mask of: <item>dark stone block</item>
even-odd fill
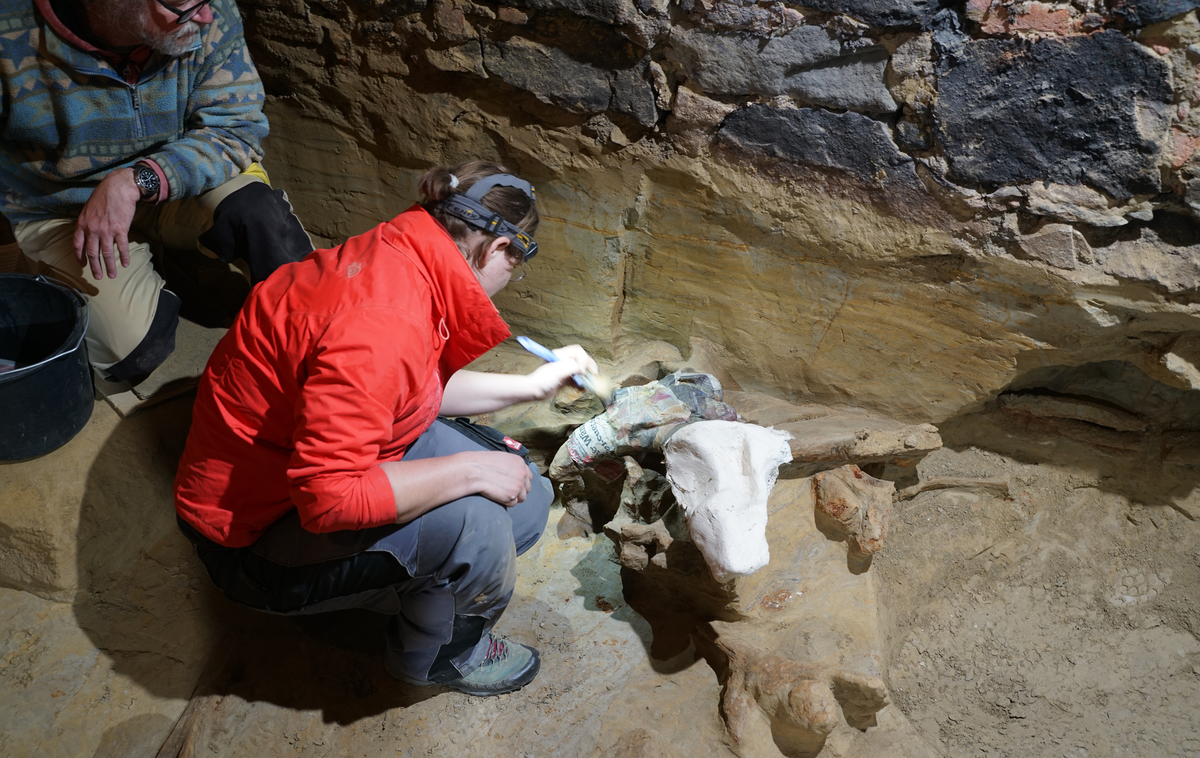
[[[788,77],[838,59],[842,55],[841,45],[822,27],[802,26],[783,36],[765,40],[739,35],[714,34],[693,30],[679,30],[674,32],[665,53],[668,60],[679,63],[696,87],[709,94],[741,95],[754,93],[772,96],[786,93]]]
[[[646,53],[622,34],[618,29],[590,18],[574,15],[544,13],[535,15],[519,32],[521,37],[548,47],[556,47],[568,50],[572,60],[610,71],[632,68],[643,63]],[[487,35],[498,42],[508,38],[496,35]]]
[[[969,39],[965,30],[966,24],[962,15],[955,10],[947,8],[940,11],[931,18],[930,25],[932,32],[932,45],[938,61],[938,74],[944,73],[953,64],[957,62],[958,58]]]
[[[610,25],[626,23],[638,15],[632,0],[509,0],[505,4],[515,7],[557,13],[568,13],[572,15],[596,20]]]
[[[911,158],[901,153],[882,123],[853,112],[837,114],[821,109],[780,110],[763,104],[751,104],[730,114],[721,125],[718,136],[744,149],[763,153],[771,157],[812,166],[842,170],[857,178],[874,184],[898,182],[909,185],[919,184]]]
[[[806,104],[873,113],[893,112],[897,107],[885,83],[885,71],[888,59],[886,50],[875,46],[844,54],[842,45],[822,27],[801,26],[783,36],[764,40],[742,35],[713,34],[691,30],[674,34],[666,52],[666,58],[680,64],[695,87],[711,95],[741,96],[747,94],[774,96],[786,94]]]
[[[873,27],[884,27],[921,25],[929,18],[938,11],[938,0],[806,0],[799,5],[828,12],[848,15],[863,21]]]
[[[1114,17],[1123,28],[1139,28],[1164,21],[1200,7],[1200,0],[1115,0],[1112,5],[1112,12]]]
[[[562,50],[518,37],[514,37],[504,42],[483,41],[484,65],[489,74],[496,76],[513,86],[533,94],[541,100],[573,113],[584,114],[600,113],[608,109],[612,96],[612,74],[590,64],[574,60]]]
[[[647,67],[644,63],[633,69],[623,70],[615,72],[613,86],[613,94],[610,107],[612,111],[630,116],[643,126],[649,127],[657,123],[658,113],[655,103],[655,93],[645,77]]]
[[[1139,131],[1139,121],[1153,125],[1157,113],[1166,129],[1165,110],[1172,98],[1167,65],[1114,30],[1093,35],[1044,40],[1028,45],[1019,41],[991,40],[969,42],[962,50],[959,63],[940,78],[936,114],[938,134],[954,176],[964,182],[994,185],[1046,180],[1063,184],[1088,184],[1120,199],[1161,189],[1157,159],[1159,143]]]
[[[932,141],[929,134],[918,124],[908,120],[902,120],[897,123],[896,136],[898,144],[904,149],[910,151],[924,151],[932,148]]]

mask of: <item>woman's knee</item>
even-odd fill
[[[469,496],[435,508],[421,517],[418,540],[418,574],[439,576],[453,573],[468,564],[488,570],[508,570],[506,565],[514,558],[512,520],[504,507],[482,496]]]

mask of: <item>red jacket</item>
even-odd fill
[[[408,446],[434,422],[448,377],[508,337],[510,332],[444,227],[416,205],[394,219],[333,249],[315,251],[301,262],[284,266],[253,290],[232,328],[218,344],[202,376],[193,413],[193,423],[175,480],[176,508],[180,516],[212,541],[235,548],[251,544],[274,522],[296,507],[306,530],[317,532],[367,528],[395,522],[396,510],[391,488],[379,462],[400,460]]]

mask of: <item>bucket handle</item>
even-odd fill
[[[19,371],[26,372],[34,370],[78,349],[85,338],[87,330],[90,324],[90,310],[86,298],[77,290],[60,282],[50,280],[42,274],[37,274],[35,279],[40,282],[65,289],[75,296],[83,307],[85,315],[84,327],[77,342],[68,350],[60,350],[43,360],[35,364],[20,367]]]

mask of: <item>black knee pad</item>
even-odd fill
[[[199,236],[199,242],[227,263],[240,258],[249,264],[253,284],[262,281],[281,265],[300,260],[312,251],[311,240],[296,217],[282,190],[276,190],[262,182],[254,181],[229,195],[215,208],[212,227]]]
[[[164,289],[160,291],[158,301],[151,325],[146,334],[134,350],[122,360],[107,369],[107,379],[115,382],[126,381],[133,385],[140,383],[173,352],[175,345],[175,336],[178,325],[181,300],[171,291]]]

